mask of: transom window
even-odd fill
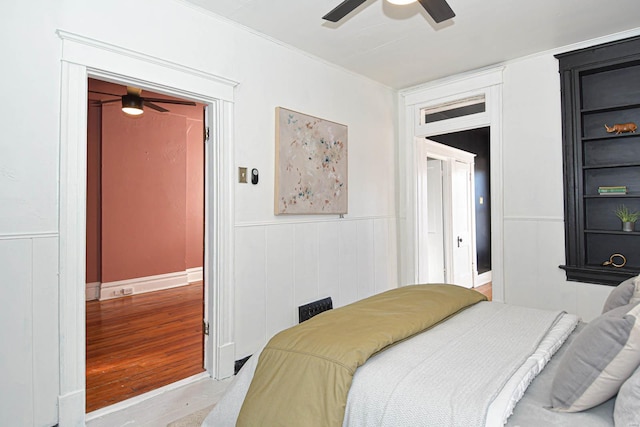
[[[427,107],[420,110],[420,116],[423,124],[427,124],[449,119],[486,112],[484,93],[483,95],[476,96],[439,105],[432,107]]]

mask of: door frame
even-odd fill
[[[453,283],[454,270],[453,259],[453,227],[452,168],[454,161],[466,164],[473,170],[475,154],[471,153],[424,138],[415,137],[416,149],[416,170],[418,177],[417,188],[418,202],[416,206],[417,232],[417,283],[426,283],[430,282],[428,259],[429,255],[428,232],[428,210],[429,198],[426,190],[428,186],[427,173],[427,157],[443,161],[443,216],[444,230],[443,237],[445,273],[445,283]],[[476,257],[475,230],[475,215],[473,207],[474,196],[471,190],[469,203],[470,203],[468,216],[471,230],[470,237],[471,242],[470,247],[472,254]],[[476,262],[472,260],[472,287],[475,286],[477,273]],[[471,174],[470,183],[473,191],[473,174]]]
[[[62,40],[60,127],[59,201],[59,301],[58,310],[60,358],[58,407],[60,425],[85,425],[85,314],[86,171],[87,87],[89,77],[120,83],[127,83],[164,93],[201,102],[209,106],[210,140],[205,146],[205,260],[204,264],[205,318],[214,324],[205,347],[205,363],[208,375],[214,378],[224,378],[233,375],[235,348],[233,340],[232,282],[233,274],[233,173],[232,138],[234,89],[237,83],[214,75],[124,48],[59,30],[57,34]]]
[[[504,303],[503,196],[502,133],[502,87],[504,67],[494,67],[475,72],[452,77],[400,91],[398,102],[400,106],[399,119],[400,127],[399,132],[398,159],[400,175],[399,180],[399,265],[400,283],[405,284],[418,283],[418,224],[419,220],[417,207],[419,203],[417,157],[415,138],[426,138],[430,136],[490,126],[491,203],[492,209],[491,215],[492,285],[493,299]],[[425,108],[429,108],[477,96],[484,96],[486,112],[425,124],[421,122],[420,111]]]

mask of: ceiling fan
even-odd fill
[[[89,92],[99,94],[118,97],[117,99],[105,100],[93,100],[101,105],[103,104],[121,101],[122,103],[122,110],[126,113],[132,115],[139,115],[143,113],[143,105],[160,112],[168,112],[169,110],[156,104],[156,103],[173,104],[195,106],[196,102],[177,100],[142,97],[141,93],[143,89],[127,86],[127,95],[121,95],[97,91],[89,90]]]
[[[418,0],[420,3],[434,20],[437,23],[453,18],[455,14],[449,5],[445,0]],[[323,19],[333,22],[337,22],[367,0],[345,0],[323,17]],[[402,5],[414,2],[416,0],[387,0],[394,4]]]

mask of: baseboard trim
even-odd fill
[[[100,296],[100,287],[101,283],[99,282],[92,282],[90,283],[86,283],[85,298],[86,301],[98,300]]]
[[[218,374],[216,379],[222,379],[230,377],[234,375],[235,357],[235,342],[230,342],[219,346],[219,363],[217,369]]]
[[[480,274],[479,273],[476,277],[475,287],[484,285],[489,283],[492,282],[492,273],[491,271],[487,271],[487,272]]]
[[[189,284],[187,271],[177,272],[118,281],[101,283],[99,300],[105,300],[117,298],[143,293],[184,286]]]
[[[203,279],[203,267],[196,267],[192,268],[189,268],[186,270],[188,278],[188,282],[191,283],[204,280]]]
[[[84,410],[85,406],[85,389],[81,390],[77,390],[63,395],[58,395],[58,406],[59,410],[58,421],[58,426],[81,426],[85,425],[85,414]]]

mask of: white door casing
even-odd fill
[[[205,275],[204,279],[207,310],[205,316],[213,321],[205,355],[205,362],[209,374],[217,379],[233,375],[234,349],[232,319],[232,257],[233,249],[232,226],[233,211],[231,130],[232,126],[232,102],[236,83],[204,72],[126,49],[59,30],[58,34],[62,41],[59,205],[59,325],[60,365],[59,426],[81,426],[85,424],[85,282],[86,168],[87,80],[89,76],[112,82],[126,83],[176,96],[195,100],[209,105],[208,121],[212,123],[210,140],[205,147]]]
[[[433,82],[400,91],[399,96],[400,113],[399,152],[400,187],[399,194],[399,263],[400,284],[419,283],[421,258],[419,253],[421,218],[418,212],[421,201],[419,195],[421,191],[419,164],[420,156],[419,145],[415,144],[416,138],[423,138],[435,135],[489,126],[491,130],[490,134],[491,202],[492,209],[491,220],[492,284],[493,300],[504,302],[503,224],[504,220],[503,200],[502,129],[502,75],[504,67],[496,67]],[[423,123],[420,116],[421,109],[436,106],[481,95],[485,98],[486,112],[430,123]]]

